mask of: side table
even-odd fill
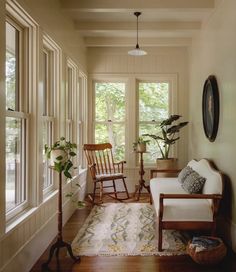
[[[139,201],[141,192],[143,188],[147,190],[150,195],[150,186],[145,184],[144,175],[145,174],[143,160],[143,154],[145,153],[149,153],[147,152],[136,151],[140,156],[140,163],[139,176],[140,174],[139,185],[138,183],[135,187],[134,198],[137,193],[137,201]]]

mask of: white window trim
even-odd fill
[[[95,105],[94,82],[100,82],[98,81],[107,82],[126,82],[126,125],[129,129],[129,133],[126,128],[126,133],[125,138],[126,146],[125,157],[127,162],[125,166],[126,169],[138,169],[138,161],[137,157],[133,154],[132,149],[132,143],[136,141],[138,136],[138,118],[137,114],[138,110],[137,95],[137,82],[142,81],[151,81],[155,82],[162,81],[168,81],[170,84],[170,109],[169,113],[173,114],[178,112],[178,76],[175,72],[170,74],[130,74],[126,75],[122,74],[89,74],[89,97],[92,102],[92,115],[90,112],[88,121],[89,125],[88,130],[88,142],[94,142],[95,137],[95,127],[94,123],[95,113]],[[177,145],[175,145],[173,155],[177,154]],[[153,164],[147,164],[147,168],[155,166],[154,162]]]
[[[79,172],[79,165],[80,165],[78,153],[79,149],[79,145],[80,129],[81,125],[80,116],[80,111],[82,106],[80,102],[80,90],[81,86],[79,86],[80,81],[79,80],[79,71],[78,67],[74,61],[71,58],[67,57],[66,62],[66,140],[70,140],[72,143],[76,143],[77,145],[77,154],[76,158],[73,158],[75,166],[78,167],[75,171],[72,171],[72,179],[77,176],[78,176]],[[68,69],[71,69],[72,75],[71,81],[72,81],[70,97],[71,101],[72,110],[71,113],[71,118],[68,118],[68,105],[69,85],[69,81]],[[70,134],[68,134],[68,130],[70,130]]]
[[[125,155],[124,159],[126,162],[129,154],[129,151],[127,147],[128,139],[127,123],[128,101],[127,96],[128,98],[128,89],[129,83],[127,77],[121,76],[122,75],[117,76],[109,75],[94,75],[91,77],[92,97],[92,124],[92,128],[90,141],[95,144],[95,129],[96,123],[108,124],[108,121],[96,122],[95,117],[95,83],[103,83],[101,82],[110,83],[124,83],[125,85],[125,120],[122,122],[113,122],[116,124],[124,124],[125,132]],[[127,165],[124,166],[127,167]]]
[[[155,83],[163,83],[161,82],[169,83],[169,97],[168,105],[169,105],[168,109],[169,115],[173,114],[177,114],[177,107],[178,103],[177,99],[178,99],[177,79],[177,75],[173,74],[158,75],[158,74],[154,76],[146,76],[136,77],[136,116],[137,120],[136,131],[136,138],[134,142],[138,139],[139,135],[139,123],[140,125],[139,118],[139,83],[145,82],[148,83],[148,82]],[[177,145],[173,145],[175,146],[171,149],[171,156],[176,156],[177,154]],[[151,167],[155,165],[155,163],[145,163],[146,167]],[[138,166],[139,162],[138,156],[136,156],[136,166]],[[159,122],[155,120],[155,123],[158,124]],[[150,125],[150,122],[145,122],[148,124],[149,123]]]
[[[88,99],[87,84],[88,82],[86,74],[81,71],[79,71],[79,108],[78,123],[77,121],[78,126],[78,130],[79,130],[77,138],[78,146],[78,153],[79,155],[78,162],[80,169],[85,168],[86,164],[86,159],[83,150],[83,143],[87,143],[88,137],[88,112],[89,110]]]
[[[29,173],[29,169],[33,168],[32,162],[30,162],[29,157],[30,153],[29,144],[34,142],[35,138],[33,139],[35,135],[34,133],[30,133],[33,128],[31,118],[31,114],[35,109],[31,103],[32,92],[37,89],[37,84],[35,75],[36,71],[37,63],[37,51],[38,27],[37,23],[21,8],[19,4],[14,1],[6,1],[6,19],[10,24],[14,24],[18,30],[22,31],[23,37],[19,42],[24,50],[28,54],[19,55],[20,60],[19,75],[20,80],[19,91],[19,111],[6,111],[6,117],[17,117],[26,120],[25,127],[26,125],[25,134],[25,156],[24,161],[26,200],[15,208],[6,213],[6,221],[13,220],[13,218],[23,211],[25,211],[29,205],[32,198],[30,192],[33,186],[32,176],[30,177]],[[36,171],[37,167],[35,163],[34,168]],[[33,136],[29,139],[29,134]],[[27,71],[32,71],[28,74]]]
[[[42,115],[42,121],[48,122],[52,122],[52,143],[55,142],[58,135],[59,125],[59,118],[58,113],[60,92],[57,90],[60,90],[60,77],[61,55],[61,48],[57,44],[50,36],[43,32],[43,46],[42,50],[50,54],[53,54],[52,62],[52,67],[48,67],[50,68],[49,74],[52,75],[53,84],[52,88],[53,92],[53,101],[51,101],[51,95],[47,94],[49,98],[47,101],[47,115]],[[51,194],[52,194],[57,187],[55,183],[56,179],[56,174],[53,170],[52,176],[53,180],[51,185],[43,189],[43,180],[41,177],[41,181],[43,192],[43,197],[46,198]],[[52,56],[49,55],[50,59]]]

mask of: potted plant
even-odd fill
[[[69,142],[71,141],[66,141],[64,137],[61,137],[60,140],[56,141],[50,148],[48,145],[45,145],[45,153],[48,159],[50,159],[50,166],[56,171],[60,173],[62,173],[68,178],[72,178],[70,171],[73,166],[72,157],[76,156],[76,151],[77,145],[74,143]]]
[[[47,157],[47,159],[50,159],[50,166],[56,171],[60,174],[63,172],[67,179],[68,178],[72,178],[70,171],[72,167],[75,169],[77,168],[72,166],[74,165],[73,164],[72,157],[76,156],[76,151],[77,145],[74,143],[69,142],[71,141],[66,141],[64,137],[61,137],[60,140],[56,141],[50,148],[48,145],[45,145],[45,153]],[[85,206],[85,203],[82,201],[78,201],[73,198],[75,198],[75,194],[74,192],[70,192],[65,195],[65,197],[71,198],[72,202],[77,204],[77,208],[78,206],[80,208]],[[80,188],[80,184],[77,183],[74,185]]]
[[[159,149],[162,157],[157,159],[157,167],[163,169],[173,168],[175,160],[177,159],[171,158],[169,158],[170,149],[173,144],[177,143],[175,142],[181,138],[175,134],[179,133],[180,129],[184,127],[189,123],[187,122],[182,122],[176,123],[176,121],[182,116],[178,115],[171,115],[171,116],[161,122],[159,126],[159,132],[157,135],[151,134],[144,134],[141,136],[147,136],[155,140]]]
[[[133,150],[136,152],[146,152],[146,145],[151,141],[149,140],[144,140],[144,138],[143,137],[139,137],[137,142],[133,143]]]

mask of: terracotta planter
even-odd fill
[[[137,152],[146,152],[146,143],[138,143],[136,149]]]
[[[177,159],[175,158],[171,158],[167,159],[158,159],[156,160],[157,168],[158,169],[162,170],[175,169],[177,168]]]
[[[56,149],[57,150],[52,150],[50,156],[50,166],[54,166],[55,162],[57,163],[61,162],[65,162],[67,159],[67,154],[64,150]],[[55,159],[58,157],[61,156],[63,157],[63,159],[59,161],[60,160]]]

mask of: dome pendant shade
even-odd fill
[[[141,12],[135,12],[134,14],[137,18],[137,43],[135,49],[133,49],[129,51],[128,52],[129,55],[136,56],[142,56],[147,54],[147,52],[141,49],[140,48],[138,42],[138,18],[141,14]]]

